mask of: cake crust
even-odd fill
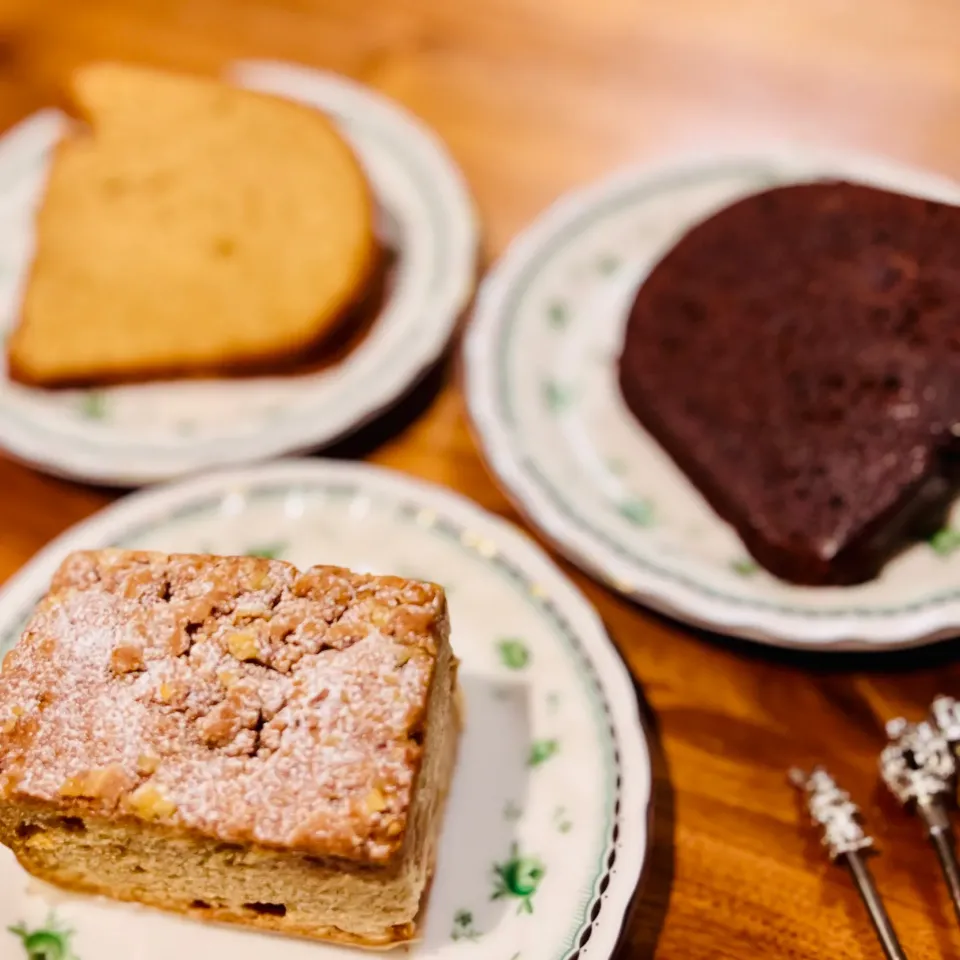
[[[397,578],[362,575],[332,566],[299,570],[279,560],[105,550],[72,554],[64,561],[17,644],[5,657],[0,684],[0,841],[11,847],[29,871],[62,886],[138,901],[195,915],[356,944],[383,946],[411,939],[423,889],[432,873],[442,806],[456,750],[456,663],[449,649],[446,601],[440,586]],[[146,865],[174,849],[200,892],[187,897],[113,873],[113,860],[95,860],[111,844]],[[314,902],[330,896],[331,911],[287,909],[285,889],[266,895],[282,867],[293,889],[315,883]],[[351,896],[373,913],[378,898],[397,902],[376,921],[336,924],[336,903]],[[67,843],[84,852],[63,858],[61,848]],[[218,897],[220,876],[235,895]]]
[[[121,63],[100,62],[84,65],[72,75],[67,93],[75,118],[56,147],[36,225],[37,241],[16,328],[8,341],[7,358],[11,377],[29,385],[57,387],[251,371],[290,359],[322,343],[342,323],[348,323],[377,267],[373,193],[354,150],[326,114],[295,101],[207,78]]]
[[[436,631],[446,617],[443,593],[432,585],[317,566],[303,573],[277,560],[102,551],[74,554],[64,562],[19,642],[5,660],[0,691],[0,774],[4,799],[37,800],[63,810],[125,815],[173,825],[218,839],[368,863],[387,863],[400,849],[421,752],[422,725],[437,652]]]
[[[621,391],[628,408],[677,463],[722,518],[731,523],[756,561],[784,580],[811,585],[850,584],[872,579],[900,549],[937,529],[958,486],[957,454],[960,426],[960,337],[956,336],[960,282],[955,252],[960,233],[960,210],[949,205],[844,182],[819,182],[777,188],[737,201],[691,229],[653,269],[639,289],[629,317],[618,372]]]

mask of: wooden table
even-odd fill
[[[859,147],[960,175],[960,5],[945,0],[622,0],[276,0],[0,0],[0,124],[6,125],[56,98],[69,68],[91,58],[124,58],[212,73],[238,55],[284,58],[334,69],[380,89],[418,113],[444,137],[472,185],[484,221],[487,260],[496,257],[517,231],[562,192],[630,159],[685,147],[769,135]],[[911,958],[960,955],[960,935],[918,824],[877,799],[875,764],[885,718],[902,711],[916,715],[938,690],[960,690],[955,644],[903,655],[825,657],[782,653],[693,632],[638,609],[570,571],[602,613],[642,690],[656,757],[654,841],[637,908],[626,933],[625,954],[681,960],[796,957],[869,958],[881,956],[846,873],[829,866],[799,828],[796,800],[785,784],[784,768],[824,758],[864,805],[883,851],[873,868]],[[362,457],[458,488],[494,512],[518,519],[484,468],[466,428],[463,404],[449,362],[408,403],[334,453]],[[9,576],[44,542],[109,501],[112,494],[41,476],[20,466],[0,461],[0,575]]]

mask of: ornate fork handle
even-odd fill
[[[936,722],[909,723],[901,718],[887,723],[888,744],[880,756],[880,771],[884,782],[899,802],[920,815],[937,856],[950,893],[956,916],[960,923],[960,868],[955,851],[948,809],[948,804],[955,792],[956,762],[953,750],[939,723],[952,724],[955,704],[940,703],[938,716],[936,700],[932,713]]]
[[[852,875],[859,893],[867,909],[881,945],[888,960],[906,960],[906,956],[900,944],[875,884],[864,855],[865,851],[874,844],[863,828],[858,807],[852,802],[848,793],[840,788],[830,774],[820,766],[808,774],[796,769],[791,770],[789,776],[792,783],[805,794],[806,805],[813,822],[822,829],[821,843],[828,848],[831,859],[846,864]]]

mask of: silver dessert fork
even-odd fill
[[[796,787],[804,792],[807,806],[813,822],[823,829],[822,844],[828,848],[831,859],[845,862],[853,877],[859,893],[867,909],[881,945],[888,960],[907,960],[876,887],[863,852],[873,846],[873,840],[865,832],[861,824],[859,809],[851,800],[848,793],[839,788],[832,776],[823,767],[816,767],[809,775],[795,768],[790,771],[789,778]]]
[[[926,721],[914,724],[899,718],[888,722],[886,729],[889,741],[880,756],[880,773],[886,785],[901,804],[916,811],[923,820],[930,840],[936,851],[957,917],[960,922],[960,867],[955,852],[948,809],[948,804],[955,791],[956,759],[947,739],[938,727]]]

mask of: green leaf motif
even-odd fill
[[[750,577],[759,571],[759,567],[757,563],[750,558],[742,558],[731,561],[730,566],[733,572],[742,577]]]
[[[554,812],[554,821],[559,832],[565,834],[569,832],[572,828],[572,823],[569,819],[565,807],[559,805]]]
[[[619,513],[633,525],[641,527],[650,527],[654,521],[654,507],[651,501],[644,499],[635,499],[622,502],[618,508]]]
[[[256,547],[248,548],[246,552],[247,556],[270,559],[275,559],[284,553],[289,546],[287,542],[277,542],[270,544],[263,544]]]
[[[607,461],[607,467],[611,474],[618,477],[621,477],[625,475],[627,471],[627,464],[624,460],[617,458],[612,458]]]
[[[559,742],[555,739],[542,739],[533,742],[528,759],[528,766],[533,767],[538,766],[543,763],[555,754],[559,748]]]
[[[941,556],[946,557],[952,555],[960,546],[960,530],[947,527],[936,532],[929,540],[929,544],[934,551]]]
[[[503,819],[509,822],[514,822],[520,819],[522,815],[522,809],[513,800],[509,800],[505,805],[503,811]]]
[[[548,306],[547,315],[551,327],[555,329],[563,329],[567,324],[569,320],[569,312],[566,304],[561,301],[555,301]]]
[[[9,932],[19,938],[24,948],[26,960],[78,960],[71,948],[70,941],[73,933],[59,926],[52,913],[45,926],[31,930],[23,923],[8,927]]]
[[[107,403],[106,396],[102,391],[91,390],[85,392],[81,397],[79,403],[79,412],[82,417],[89,420],[102,420],[106,418],[107,414]]]
[[[618,269],[622,261],[617,255],[608,254],[601,257],[597,263],[597,271],[603,275],[609,275]]]
[[[474,928],[474,919],[471,911],[464,909],[459,909],[454,916],[453,927],[451,934],[451,939],[455,941],[465,940],[476,941],[480,936],[480,932]]]
[[[510,897],[519,901],[517,913],[533,913],[533,898],[545,874],[546,868],[538,858],[520,855],[518,846],[515,842],[511,848],[510,857],[502,863],[494,864],[494,889],[490,900],[495,900]]]
[[[557,383],[552,381],[545,381],[543,385],[543,396],[545,404],[550,411],[554,413],[559,413],[567,409],[572,403],[574,399],[574,395],[572,390]]]
[[[506,638],[499,641],[497,647],[501,662],[511,670],[520,670],[527,666],[530,660],[530,655],[527,647],[521,640],[514,638]]]

